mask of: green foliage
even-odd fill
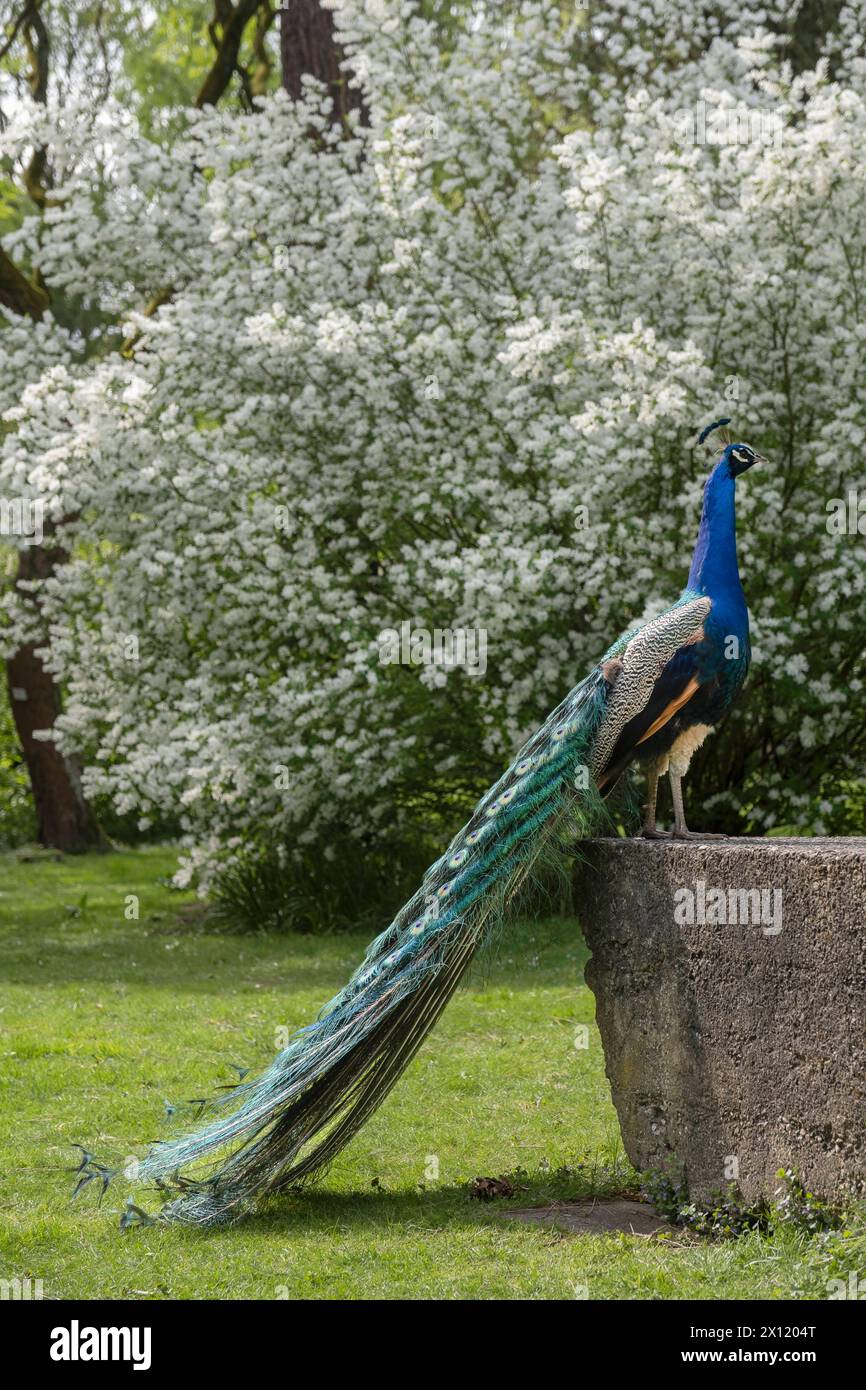
[[[164,127],[164,113],[171,109],[192,105],[199,87],[213,60],[214,50],[208,35],[208,25],[212,17],[212,5],[206,0],[183,0],[150,12],[141,23],[137,42],[124,44],[122,56],[123,76],[120,87],[130,104],[136,108],[143,127],[152,135]]]
[[[730,1184],[726,1193],[720,1194],[715,1202],[706,1204],[686,1203],[679,1208],[676,1223],[685,1227],[695,1234],[716,1239],[738,1237],[750,1230],[765,1231],[770,1230],[770,1212],[768,1204],[761,1200],[751,1205],[745,1205],[740,1198],[736,1184]]]
[[[836,1229],[843,1223],[844,1213],[839,1204],[826,1201],[807,1190],[794,1170],[788,1167],[777,1172],[783,1186],[778,1189],[774,1206],[774,1216],[777,1222],[800,1229],[811,1235]]]
[[[732,833],[759,834],[767,833],[772,836],[797,836],[808,835],[842,837],[866,835],[866,780],[824,779],[816,793],[811,792],[808,785],[804,786],[804,808],[801,822],[794,824],[782,822],[767,832],[761,823],[765,807],[762,771],[758,770],[747,779],[744,790],[744,806],[742,823],[733,823]],[[789,771],[792,782],[798,774],[792,766]]]
[[[139,813],[134,811],[118,812],[111,798],[106,796],[96,796],[89,804],[103,833],[113,845],[130,847],[163,844],[177,839],[180,829],[177,816],[170,814],[160,814],[157,809],[151,814],[147,828],[141,829]]]
[[[681,1179],[668,1173],[656,1171],[644,1175],[642,1191],[657,1211],[669,1221],[698,1235],[715,1239],[738,1237],[749,1231],[765,1233],[783,1227],[809,1236],[839,1228],[844,1219],[844,1211],[839,1205],[827,1202],[806,1190],[793,1169],[779,1169],[777,1176],[782,1182],[772,1203],[763,1198],[751,1204],[744,1201],[735,1182],[731,1183],[711,1201],[702,1203],[689,1200],[685,1184]]]
[[[33,211],[33,206],[28,198],[9,175],[10,171],[10,160],[4,157],[0,162],[0,236],[4,236],[19,227],[25,213]]]
[[[866,780],[857,781],[843,780],[835,785],[836,799],[828,813],[829,795],[832,789],[829,783],[823,788],[815,810],[815,822],[821,832],[833,836],[860,836],[866,833]]]
[[[377,935],[417,889],[428,867],[439,857],[454,831],[468,815],[471,804],[464,798],[450,797],[443,786],[439,806],[432,808],[426,798],[410,805],[409,830],[383,844],[379,838],[363,840],[338,832],[329,840],[309,846],[250,845],[225,864],[209,894],[214,908],[213,919],[230,931],[323,934],[362,930]],[[539,862],[514,901],[514,913],[531,917],[566,914],[574,910],[571,888],[575,856],[568,842]],[[624,780],[614,806],[633,827],[635,811]],[[128,844],[140,843],[140,836],[121,837]],[[496,948],[496,936],[482,952]],[[615,819],[610,830],[621,828]],[[108,821],[104,827],[115,838]]]
[[[278,848],[252,849],[231,862],[219,875],[213,894],[216,920],[233,931],[320,934],[359,930],[377,933],[414,891],[429,859],[422,848],[370,846],[346,837],[323,848],[319,846],[289,852]]]
[[[807,1259],[803,1263],[796,1295],[801,1298],[809,1297],[842,1299],[853,1298],[859,1301],[866,1297],[866,1216],[861,1206],[854,1206],[846,1219],[838,1228],[820,1232],[811,1240]]]

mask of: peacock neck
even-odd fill
[[[723,461],[708,480],[705,490],[701,520],[688,580],[688,589],[707,595],[720,604],[726,600],[745,608],[745,601],[739,575],[736,544],[735,500],[735,483]]]

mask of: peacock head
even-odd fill
[[[722,458],[726,461],[731,477],[735,478],[757,463],[765,463],[766,459],[755,451],[750,445],[743,443],[732,443],[725,448]]]
[[[733,479],[757,463],[763,463],[767,460],[748,444],[732,442],[727,426],[731,423],[729,419],[722,419],[705,428],[699,436],[699,443],[703,444],[710,434],[718,432],[722,451],[714,470],[714,474],[723,473]]]

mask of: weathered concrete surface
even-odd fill
[[[706,1199],[735,1177],[746,1198],[774,1194],[779,1167],[794,1167],[810,1189],[827,1196],[866,1188],[866,839],[749,839],[682,843],[615,839],[591,841],[578,874],[577,904],[592,954],[586,977],[594,993],[607,1068],[627,1154],[638,1170],[681,1168],[693,1199]],[[729,896],[728,890],[768,890],[766,920],[753,922],[757,900]],[[702,921],[686,922],[690,906]]]

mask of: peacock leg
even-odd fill
[[[642,838],[669,838],[671,832],[661,831],[656,828],[656,810],[659,779],[660,775],[659,764],[654,762],[647,770],[647,803],[645,808],[641,834]]]
[[[686,826],[684,811],[682,789],[682,773],[677,773],[670,769],[669,774],[671,784],[674,813],[673,839],[690,840],[727,839],[726,835],[691,831]]]

